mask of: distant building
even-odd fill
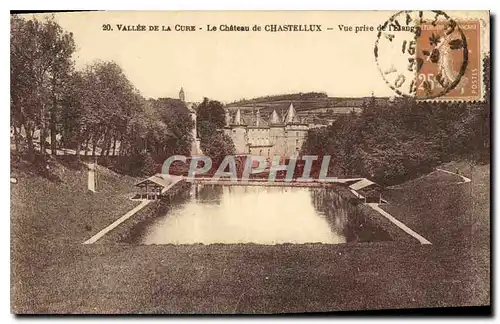
[[[226,125],[224,129],[224,133],[231,137],[234,143],[237,154],[246,154],[257,155],[271,158],[275,155],[279,155],[283,158],[288,158],[294,155],[298,154],[305,139],[307,132],[310,128],[309,124],[300,121],[294,108],[293,103],[291,103],[286,114],[280,116],[274,109],[268,120],[263,119],[260,114],[260,110],[253,111],[251,116],[244,117],[239,108],[232,117],[230,111],[226,109]]]
[[[185,102],[185,94],[182,86],[179,93],[179,99],[184,102]]]

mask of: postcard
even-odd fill
[[[490,12],[486,11],[111,11],[16,14],[10,15],[11,127],[10,140],[11,178],[11,312],[17,314],[260,314],[333,313],[347,311],[427,310],[454,307],[483,306],[482,311],[491,312],[490,212],[491,114]]]

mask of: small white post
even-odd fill
[[[95,193],[96,192],[96,188],[95,171],[95,164],[92,164],[92,163],[88,165],[89,169],[88,174],[88,190],[89,190]]]

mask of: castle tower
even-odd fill
[[[184,102],[185,102],[185,94],[183,89],[182,86],[179,92],[179,99]]]
[[[271,154],[272,156],[276,155],[283,156],[284,146],[284,137],[285,135],[284,130],[284,126],[282,121],[276,110],[273,110],[269,122],[269,142],[273,145]]]
[[[285,131],[284,150],[285,154],[289,157],[293,155],[298,155],[306,136],[308,128],[308,125],[304,123],[304,120],[300,121],[294,108],[292,102],[289,107],[285,121]]]
[[[232,136],[236,151],[239,154],[244,153],[248,153],[247,142],[247,131],[245,123],[241,117],[241,113],[240,109],[238,109],[235,116],[234,120],[234,124],[232,127],[233,132]]]

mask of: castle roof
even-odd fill
[[[300,122],[295,109],[292,102],[289,107],[287,112],[281,116],[279,114],[274,108],[273,112],[267,116],[262,116],[259,109],[254,110],[246,109],[237,108],[236,113],[232,117],[230,110],[226,110],[226,126],[235,125],[242,125],[246,126],[260,128],[258,127],[266,128],[272,125],[281,125],[298,123]]]
[[[275,109],[274,109],[271,116],[270,120],[270,124],[281,124],[281,119]]]
[[[230,111],[226,111],[226,125],[227,121],[231,121],[230,125],[242,125],[254,127],[262,127],[264,128],[268,126],[268,122],[260,115],[260,111],[258,109],[256,112],[248,113],[243,113],[239,107],[233,117],[232,119],[230,115]]]
[[[287,112],[283,119],[285,124],[291,123],[298,122],[297,116],[294,106],[293,108],[293,103],[291,103]]]

